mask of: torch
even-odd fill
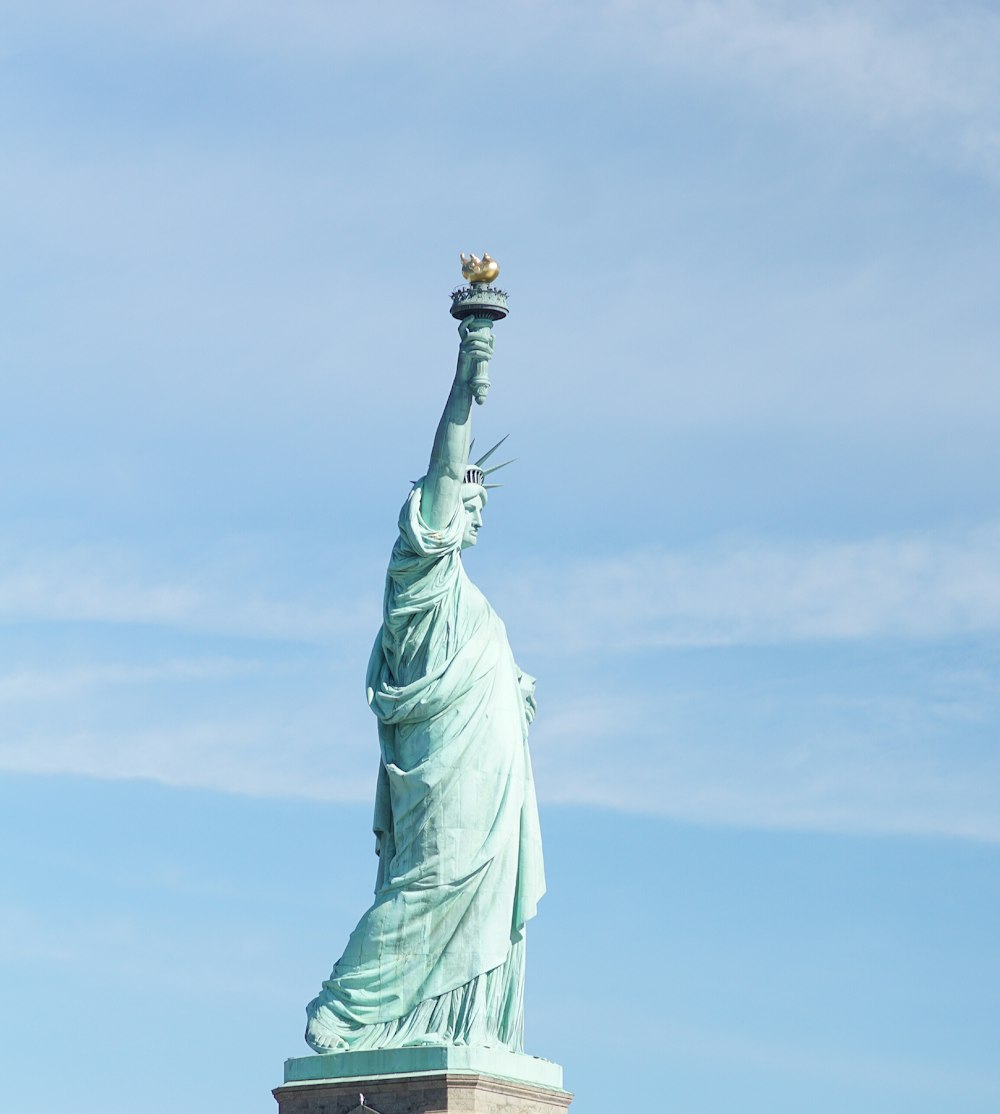
[[[471,333],[492,331],[493,323],[506,317],[509,313],[506,293],[491,284],[499,275],[499,265],[485,251],[481,259],[472,253],[467,259],[464,253],[460,255],[463,276],[469,284],[458,288],[452,294],[451,315],[461,321],[468,321],[468,328]],[[470,382],[470,387],[477,404],[483,404],[489,390],[488,361],[478,360],[475,365]]]

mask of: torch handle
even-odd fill
[[[477,404],[482,405],[485,401],[491,385],[488,374],[488,361],[476,361],[473,374],[469,381],[473,396]]]
[[[482,405],[485,401],[491,385],[488,372],[489,360],[476,360],[469,381],[469,385],[476,403]],[[472,317],[468,321],[468,332],[483,335],[492,333],[492,321],[485,318]]]

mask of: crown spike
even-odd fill
[[[512,459],[484,470],[484,475],[488,475],[509,465],[515,462],[519,458],[512,458]]]
[[[506,441],[510,434],[507,434],[490,449],[480,458],[475,462],[477,466],[481,467],[500,446]]]

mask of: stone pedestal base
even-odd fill
[[[556,1064],[530,1057],[484,1049],[448,1048],[420,1048],[361,1053],[342,1053],[288,1060],[285,1066],[285,1083],[274,1090],[280,1114],[564,1114],[573,1096],[562,1089],[562,1071]]]

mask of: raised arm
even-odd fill
[[[467,467],[471,441],[471,415],[472,393],[469,383],[476,362],[490,360],[493,349],[493,336],[489,322],[472,317],[462,321],[458,329],[461,339],[455,377],[435,435],[421,502],[421,513],[425,522],[434,529],[442,529],[451,521],[461,501],[461,489]]]

